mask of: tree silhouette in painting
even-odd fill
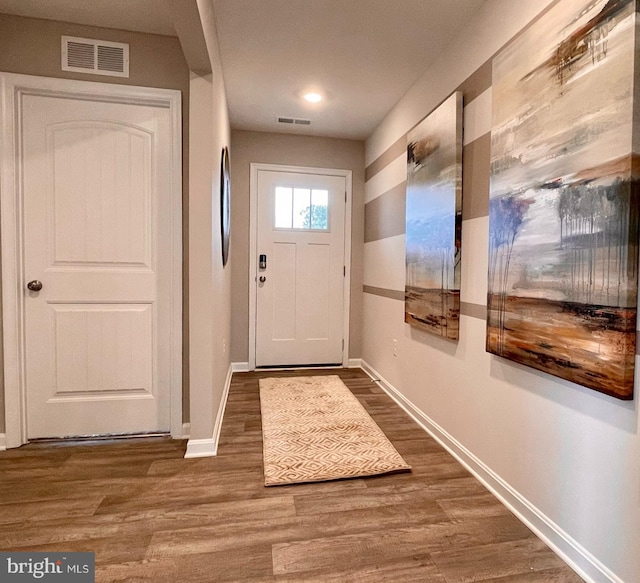
[[[592,187],[587,182],[560,188],[557,209],[560,222],[560,246],[569,256],[570,276],[567,286],[572,301],[579,301],[587,303],[621,304],[629,279],[637,276],[633,241],[629,242],[629,229],[637,229],[637,210],[632,199],[632,186],[629,181],[618,179],[611,184]]]
[[[500,352],[504,345],[504,320],[506,305],[508,278],[513,245],[525,218],[526,212],[532,201],[518,198],[513,195],[506,195],[490,199],[490,249],[488,306],[490,317],[495,309],[499,315],[495,324],[498,330],[497,348]]]

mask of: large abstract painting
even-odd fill
[[[457,340],[459,335],[460,288],[460,243],[462,194],[461,190],[462,122],[462,93],[456,92],[408,133],[407,160],[406,219],[406,261],[405,322],[448,339]]]
[[[490,239],[487,351],[622,399],[633,399],[638,275],[638,161],[634,123],[636,0],[566,0],[557,3],[495,58],[493,64],[493,120],[491,142]]]

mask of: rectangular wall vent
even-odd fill
[[[62,70],[109,76],[129,77],[129,44],[121,43],[74,37],[62,36]]]
[[[277,118],[279,123],[289,124],[304,125],[311,125],[311,120],[307,119],[288,117],[282,117],[282,116]]]

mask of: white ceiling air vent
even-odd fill
[[[74,37],[62,36],[62,70],[102,75],[122,77],[129,77],[129,44]]]
[[[306,125],[311,125],[311,120],[307,119],[288,117],[281,116],[277,118],[279,123],[287,124]]]

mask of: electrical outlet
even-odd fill
[[[398,343],[397,339],[393,339],[393,356],[396,357],[397,357],[398,353]]]
[[[224,337],[222,340],[222,350],[223,354],[226,354],[227,347],[226,346],[226,340]]]

